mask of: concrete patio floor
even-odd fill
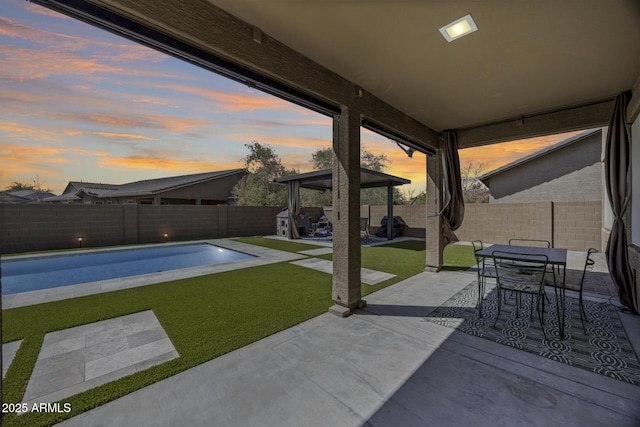
[[[555,425],[570,426],[640,426],[640,387],[595,374],[425,321],[423,317],[476,278],[473,272],[425,272],[367,297],[368,307],[345,319],[327,313],[65,421],[62,426],[266,426],[467,426]],[[640,348],[640,318],[620,313],[637,353]]]

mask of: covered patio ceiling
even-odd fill
[[[207,0],[365,90],[434,130],[458,129],[460,148],[519,138],[606,125],[613,105],[610,99],[622,91],[631,90],[640,74],[640,3],[636,0],[587,0],[491,1],[459,0],[437,1],[365,1],[287,0]],[[467,14],[472,15],[479,29],[468,36],[447,43],[440,33],[439,28]],[[568,114],[556,113],[568,109]]]
[[[273,181],[284,184],[294,181],[298,181],[301,188],[305,188],[322,191],[325,190],[331,190],[333,186],[332,179],[332,169],[325,169],[311,172],[298,174],[277,178]],[[398,186],[412,183],[407,179],[364,168],[361,168],[360,181],[360,188],[370,188],[381,187]]]

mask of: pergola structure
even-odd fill
[[[326,169],[277,178],[273,181],[287,185],[288,193],[289,231],[291,232],[295,227],[293,220],[293,215],[297,214],[300,206],[300,201],[298,188],[306,188],[321,191],[332,190],[334,185],[332,177],[332,169]],[[360,172],[360,188],[372,188],[387,187],[387,216],[388,220],[387,233],[388,240],[392,240],[393,236],[392,217],[393,219],[393,187],[411,183],[410,180],[361,167]],[[290,234],[288,238],[293,238]]]
[[[636,0],[591,0],[569,1],[543,0],[524,2],[454,0],[443,2],[352,1],[174,0],[33,0],[38,3],[324,114],[333,119],[333,180],[334,208],[340,215],[334,226],[333,298],[340,314],[347,315],[360,301],[359,193],[360,189],[360,131],[363,126],[383,134],[411,148],[428,154],[426,162],[427,188],[427,267],[437,271],[442,265],[444,232],[440,214],[446,208],[443,157],[444,151],[609,125],[614,111],[615,97],[624,92],[621,124],[634,124],[636,153],[640,152],[640,123],[640,3]],[[629,196],[615,203],[615,224],[626,223],[628,236],[633,238],[629,250],[629,261],[618,265],[640,271],[640,203],[631,196],[640,185],[619,185]],[[438,30],[467,14],[473,17],[479,30],[449,43]],[[640,157],[629,160],[628,173],[620,178],[622,184],[634,168],[640,168]],[[444,138],[446,129],[458,138],[449,138]],[[617,228],[618,238],[625,229]]]

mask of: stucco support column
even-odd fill
[[[333,152],[334,151],[332,180],[333,184],[333,274],[332,295],[335,305],[331,307],[329,311],[343,317],[351,314],[351,310],[361,305],[361,276],[360,272],[361,258],[359,221],[360,215],[360,114],[352,109],[343,107],[341,115],[334,118]]]
[[[439,213],[442,208],[442,150],[438,149],[435,155],[426,155],[427,180],[426,201],[426,271],[438,271],[442,268],[443,262],[443,258],[444,242],[441,219]]]

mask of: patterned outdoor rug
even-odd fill
[[[487,294],[482,305],[482,317],[479,318],[476,306],[478,291],[477,282],[473,282],[467,286],[427,316],[426,320],[472,335],[490,340],[622,381],[640,386],[640,364],[623,328],[615,308],[611,304],[583,301],[589,322],[585,323],[587,335],[583,330],[579,312],[579,303],[577,298],[566,298],[565,323],[565,340],[559,340],[558,321],[554,297],[550,296],[552,302],[545,305],[544,322],[548,340],[545,340],[537,314],[534,307],[533,319],[530,319],[529,297],[524,295],[516,317],[515,297],[507,298],[495,327],[493,325],[497,312],[497,293],[493,285],[487,284]]]

